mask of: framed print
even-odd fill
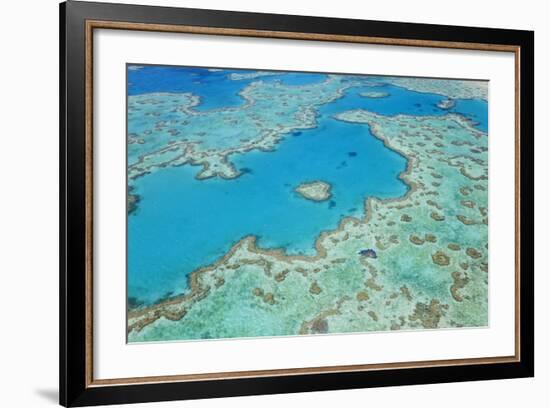
[[[60,7],[61,82],[60,133],[61,154],[60,403],[66,406],[77,406],[521,377],[534,375],[533,316],[533,32],[509,30],[79,2],[68,1]]]

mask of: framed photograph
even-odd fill
[[[60,293],[60,403],[66,406],[79,406],[534,376],[533,281],[533,155],[534,33],[525,31],[68,1],[60,7],[61,84],[60,131],[61,250]]]

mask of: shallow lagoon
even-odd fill
[[[290,253],[312,254],[314,241],[322,230],[335,228],[344,215],[362,215],[364,198],[368,196],[395,197],[405,194],[407,187],[396,176],[407,167],[405,158],[383,146],[382,142],[372,136],[366,126],[349,124],[326,118],[315,131],[305,131],[282,142],[276,152],[252,152],[234,159],[235,164],[246,174],[232,180],[215,179],[195,180],[198,169],[189,166],[168,168],[137,180],[135,184],[136,190],[142,197],[137,215],[129,217],[129,295],[143,299],[154,300],[176,287],[185,288],[186,275],[196,268],[212,263],[222,256],[239,240],[248,235],[258,235],[260,248],[285,248]],[[310,201],[296,194],[293,189],[301,183],[319,179],[332,184],[332,199],[321,203]]]
[[[166,168],[135,181],[136,192],[142,197],[137,214],[128,217],[128,296],[150,303],[171,292],[175,294],[185,290],[189,273],[200,267],[213,263],[227,252],[231,246],[247,235],[257,235],[260,248],[283,248],[289,253],[313,254],[315,240],[322,231],[335,228],[343,216],[362,216],[364,199],[370,196],[385,198],[398,197],[406,194],[407,186],[397,178],[406,167],[406,159],[383,145],[381,141],[371,135],[367,126],[340,122],[332,118],[336,113],[359,108],[386,115],[406,114],[419,115],[438,115],[447,113],[435,105],[443,98],[439,95],[416,92],[390,85],[350,88],[344,97],[320,109],[317,128],[294,133],[282,141],[274,152],[253,151],[230,159],[245,173],[234,180],[210,179],[200,181],[194,178],[199,169],[188,166]],[[238,105],[242,100],[237,93],[252,80],[226,80],[227,71],[205,74],[201,82],[194,78],[174,91],[194,92],[200,89],[201,109]],[[298,184],[315,180],[331,182],[333,197],[325,202],[308,201],[293,191]],[[452,111],[466,114],[473,119],[486,117],[486,102],[460,100]],[[307,74],[303,78],[293,72],[284,81],[284,74],[261,78],[269,81],[280,80],[286,85],[303,85],[323,80],[323,75]],[[390,93],[386,98],[368,98],[359,95],[367,90]],[[147,92],[166,91],[172,86],[168,81]]]

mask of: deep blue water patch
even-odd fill
[[[252,82],[260,80],[267,82],[279,81],[286,85],[295,86],[312,84],[326,79],[326,74],[292,73],[283,73],[267,76],[231,80],[227,77],[232,74],[254,74],[256,70],[230,69],[221,70],[195,67],[160,66],[152,65],[128,65],[128,95],[136,95],[161,92],[180,93],[190,92],[201,97],[201,103],[194,109],[205,110],[238,106],[244,103],[244,99],[238,94]]]
[[[392,116],[403,114],[416,116],[439,115],[443,115],[449,112],[440,108],[436,105],[442,99],[441,95],[417,92],[388,84],[374,87],[366,86],[357,86],[347,90],[343,98],[337,103],[329,104],[322,107],[322,112],[326,114],[337,114],[348,110],[359,109],[363,109],[383,115],[388,116]],[[368,92],[379,92],[388,93],[387,97],[378,98],[374,97],[363,96],[360,94]]]
[[[128,95],[136,95],[161,92],[180,93],[192,93],[201,97],[201,103],[194,109],[201,110],[206,110],[240,105],[244,103],[244,99],[238,94],[255,79],[228,80],[228,75],[234,73],[243,74],[252,73],[256,71],[242,70],[213,70],[202,68],[163,66],[135,65],[128,68]]]
[[[488,104],[486,101],[477,99],[460,99],[456,101],[455,107],[449,111],[460,114],[464,116],[474,122],[475,126],[479,129],[484,132],[488,132]]]

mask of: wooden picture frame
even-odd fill
[[[65,406],[79,406],[313,391],[526,377],[534,376],[534,231],[534,32],[526,31],[282,15],[68,1],[60,5],[60,287],[60,403]],[[191,33],[220,36],[239,36],[270,39],[292,39],[339,43],[371,44],[444,49],[475,50],[514,53],[515,62],[515,163],[509,163],[515,170],[515,354],[491,357],[277,369],[109,379],[95,379],[93,373],[94,338],[93,333],[93,157],[93,31],[107,29],[148,32]]]

